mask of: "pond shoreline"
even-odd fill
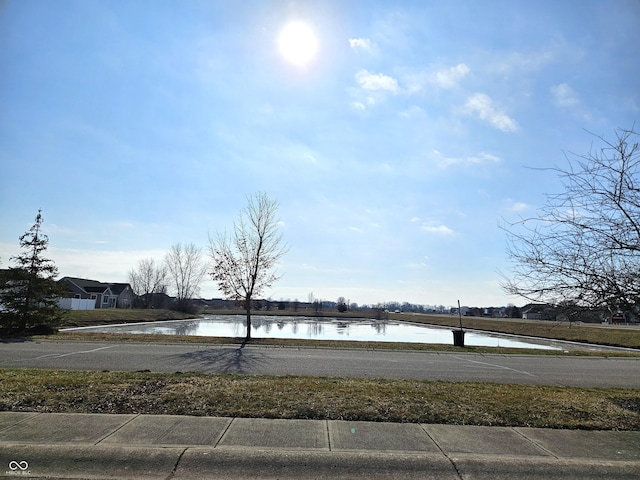
[[[452,343],[451,327],[440,325],[429,325],[409,320],[375,320],[367,318],[348,318],[333,316],[314,317],[302,316],[278,316],[254,315],[252,335],[257,340],[275,340],[335,341],[416,344],[447,345]],[[185,336],[231,338],[237,338],[244,335],[244,317],[240,315],[207,315],[191,319],[149,322],[130,322],[105,326],[92,326],[63,329],[60,333],[111,333],[115,334],[167,336]],[[502,347],[510,349],[538,349],[551,350],[557,353],[578,350],[613,351],[633,353],[640,353],[636,350],[552,339],[545,339],[538,337],[500,333],[469,328],[464,330],[467,334],[467,347]],[[307,328],[307,333],[294,331]],[[407,333],[389,333],[398,331]]]

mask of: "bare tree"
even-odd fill
[[[632,311],[640,305],[640,148],[637,131],[617,129],[615,140],[610,142],[597,135],[602,147],[587,154],[568,158],[568,168],[552,168],[563,181],[564,192],[547,195],[547,204],[532,218],[526,218],[505,228],[508,238],[507,252],[514,265],[513,276],[502,285],[505,291],[531,300],[587,308],[606,309],[612,314]]]
[[[234,225],[233,235],[218,234],[215,239],[209,239],[212,268],[211,275],[224,295],[228,298],[243,302],[246,313],[246,339],[251,339],[251,307],[252,299],[280,278],[273,270],[277,262],[287,252],[287,247],[282,245],[282,238],[278,231],[278,220],[276,216],[278,202],[270,199],[265,193],[258,193],[247,199],[247,205]]]
[[[202,258],[201,250],[192,243],[184,245],[177,243],[171,247],[165,257],[165,262],[176,297],[178,310],[187,312],[192,310],[191,301],[199,292],[200,285],[206,273],[206,265]]]
[[[150,308],[155,306],[154,299],[159,294],[166,293],[167,288],[168,276],[167,266],[164,264],[156,264],[153,258],[147,258],[139,261],[136,269],[131,269],[128,274],[129,281],[134,292],[141,300],[144,308]]]

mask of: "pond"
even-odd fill
[[[453,344],[453,336],[450,327],[439,327],[413,323],[386,320],[378,321],[367,319],[351,319],[324,317],[262,316],[256,314],[252,319],[252,338],[261,338],[340,340],[421,343],[430,344]],[[83,331],[120,333],[231,337],[245,337],[245,317],[240,315],[207,315],[200,319],[129,324],[65,329],[65,331]],[[562,350],[562,346],[549,340],[521,339],[512,336],[466,331],[465,338],[465,346],[481,346]]]

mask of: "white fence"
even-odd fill
[[[96,301],[95,299],[88,299],[66,298],[61,298],[58,302],[61,309],[68,310],[94,310]]]

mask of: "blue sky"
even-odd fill
[[[631,0],[585,1],[240,1],[8,1],[0,3],[0,256],[3,267],[17,251],[18,237],[31,225],[39,207],[43,209],[50,256],[64,275],[125,282],[128,270],[145,257],[160,259],[172,244],[193,242],[207,252],[208,235],[230,228],[249,195],[262,190],[280,203],[281,232],[290,249],[278,268],[283,277],[265,297],[306,300],[309,295],[334,301],[340,296],[361,304],[396,300],[422,304],[496,306],[525,301],[505,295],[499,284],[509,269],[500,223],[533,214],[560,185],[552,172],[538,169],[565,164],[565,153],[587,153],[595,140],[587,131],[611,137],[616,127],[631,128],[640,119],[640,2]],[[303,66],[288,61],[281,52],[277,36],[293,20],[306,23],[317,38],[317,53]],[[203,297],[221,296],[209,280],[202,285]]]

